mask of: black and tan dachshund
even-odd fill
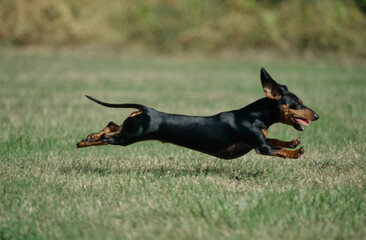
[[[91,100],[103,106],[114,108],[135,108],[139,110],[132,113],[121,125],[111,122],[100,132],[91,134],[86,138],[77,143],[77,148],[109,144],[125,146],[138,142],[148,140],[156,140],[166,143],[170,143],[205,153],[223,159],[235,159],[254,149],[260,154],[285,158],[299,158],[304,152],[303,147],[292,151],[285,148],[296,148],[300,143],[300,138],[290,141],[283,141],[276,139],[267,138],[267,130],[273,123],[282,123],[293,126],[296,130],[303,131],[303,125],[308,126],[310,122],[316,120],[320,117],[312,110],[304,105],[302,101],[294,94],[288,90],[286,86],[276,83],[263,67],[261,73],[261,82],[266,97],[258,100],[240,109],[221,113],[211,116],[192,116],[164,113],[139,104],[113,104],[103,102],[89,96],[85,96]]]

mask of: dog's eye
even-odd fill
[[[302,108],[301,107],[302,104],[298,102],[296,104],[296,109]]]
[[[301,108],[301,104],[297,102],[297,103],[292,104],[291,103],[290,108],[294,109],[298,109]]]

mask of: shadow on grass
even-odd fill
[[[62,167],[57,170],[62,174],[68,174],[75,173],[83,175],[84,174],[97,174],[103,176],[118,174],[139,176],[140,175],[145,175],[157,177],[167,176],[176,177],[189,176],[193,177],[206,176],[219,176],[237,181],[242,181],[246,179],[253,178],[265,178],[267,174],[264,170],[260,169],[255,170],[251,171],[226,168],[210,167],[201,167],[203,166],[190,167],[186,169],[161,166],[152,167],[136,168],[110,168],[106,167],[84,166],[68,166],[66,167]]]

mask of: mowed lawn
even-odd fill
[[[0,59],[0,239],[366,239],[366,137],[366,69],[361,65],[340,65],[322,62],[308,63],[270,60],[266,62],[188,57],[158,57],[150,56],[87,54],[82,52],[44,53],[2,50]],[[145,142],[126,147],[110,146],[76,149],[76,142],[91,132],[100,131],[110,120],[121,123],[134,109],[108,109],[87,100],[85,94],[114,103],[132,102],[141,103],[162,111],[195,115],[211,115],[218,112],[240,108],[263,96],[258,72],[263,65],[278,83],[283,83],[321,116],[301,133],[289,126],[278,124],[270,128],[269,137],[287,140],[302,137],[305,154],[297,160],[283,159],[259,155],[253,151],[242,157],[229,161],[159,142]]]

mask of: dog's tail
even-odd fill
[[[85,95],[87,98],[103,106],[113,108],[134,108],[138,109],[142,111],[147,109],[147,107],[140,104],[127,103],[121,104],[116,104],[104,102],[87,95]]]

